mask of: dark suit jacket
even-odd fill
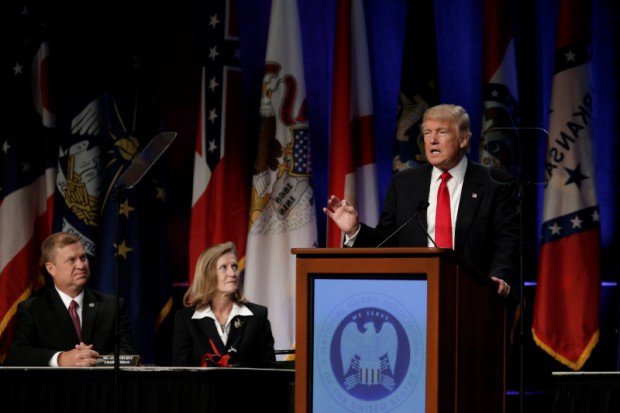
[[[28,366],[47,366],[55,352],[72,350],[79,341],[68,311],[54,287],[50,288],[37,297],[31,298],[18,305],[17,321],[15,333],[5,365]],[[114,296],[105,294],[86,288],[84,292],[84,297],[82,309],[82,339],[87,344],[92,344],[94,349],[101,354],[110,354],[114,352],[114,326],[115,322],[114,309]],[[122,354],[134,354],[133,341],[127,314],[125,309],[121,302],[119,318],[121,338],[120,343],[120,350]]]
[[[456,254],[466,263],[475,267],[490,275],[510,280],[515,274],[518,262],[519,240],[519,214],[515,188],[508,175],[500,171],[494,171],[468,160],[456,222],[454,246]],[[432,168],[430,163],[422,166],[405,170],[393,176],[387,191],[384,209],[376,229],[363,225],[354,243],[354,247],[375,247],[406,221],[415,214],[420,205],[424,205],[428,200]],[[428,243],[426,235],[416,222],[411,222],[383,246],[418,247],[426,247]],[[427,228],[426,209],[421,209],[418,216],[423,228]]]
[[[175,320],[173,342],[173,366],[200,366],[204,354],[213,352],[209,339],[213,340],[220,354],[227,354],[231,356],[229,364],[250,367],[267,367],[275,365],[274,344],[267,308],[263,306],[247,302],[242,304],[247,306],[253,314],[252,316],[236,316],[231,323],[230,331],[226,346],[222,341],[212,318],[192,319],[195,308],[183,308],[176,313]],[[241,322],[236,329],[234,321],[237,317]]]

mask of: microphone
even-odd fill
[[[426,236],[432,243],[436,247],[437,247],[436,243],[430,236],[422,224],[419,218],[419,213],[429,207],[429,203],[426,201],[420,201],[416,209],[415,214],[406,221],[400,226],[381,242],[375,247],[378,248],[383,246],[386,242],[399,232],[412,221],[415,220],[419,227]]]
[[[435,248],[439,248],[433,239],[428,232],[424,227],[421,222],[419,218],[418,213],[421,209],[425,209],[429,206],[429,202],[427,201],[421,201],[420,205],[418,205],[418,210],[414,216],[416,218],[416,222],[421,230],[423,231],[426,236],[431,242]]]

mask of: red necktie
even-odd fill
[[[82,342],[81,329],[79,317],[77,313],[76,309],[78,305],[76,301],[72,300],[69,307],[69,313],[71,317],[72,321],[78,337],[79,341]]]
[[[447,186],[447,182],[452,176],[445,170],[440,177],[442,181],[439,187],[437,195],[436,220],[435,225],[435,240],[438,247],[451,249],[453,248],[451,215],[450,200],[450,194]]]

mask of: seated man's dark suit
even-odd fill
[[[208,317],[197,319],[191,319],[196,309],[188,307],[178,311],[175,318],[173,345],[173,366],[201,366],[202,359],[205,354],[214,352],[209,340],[212,341],[221,355],[230,355],[229,365],[249,367],[267,367],[275,365],[274,342],[268,317],[268,311],[266,307],[252,303],[246,302],[242,303],[252,312],[252,316],[235,316],[231,322],[230,332],[225,346],[218,333],[214,319]]]
[[[509,185],[510,179],[505,173],[487,168],[468,160],[457,215],[455,231],[454,249],[464,262],[477,268],[489,275],[509,281],[515,274],[518,262],[519,240],[519,215],[514,183]],[[375,247],[419,210],[418,218],[426,230],[427,226],[426,208],[419,208],[428,202],[432,166],[428,164],[422,166],[408,169],[394,175],[388,188],[383,212],[376,228],[371,228],[363,224],[354,243],[354,247]],[[411,222],[383,246],[416,247],[426,247],[428,243],[427,237],[416,222]]]
[[[68,311],[55,288],[51,287],[37,297],[31,298],[20,304],[18,308],[16,329],[12,343],[5,365],[26,366],[47,366],[51,358],[56,352],[73,350],[79,342],[75,329]],[[114,296],[103,294],[85,287],[82,307],[82,340],[87,344],[92,344],[94,350],[101,354],[110,354],[114,352],[114,345],[115,305]],[[126,311],[121,301],[119,317],[120,343],[120,354],[134,354],[133,339]]]

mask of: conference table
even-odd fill
[[[119,412],[244,412],[293,412],[294,382],[294,369],[205,368],[147,367],[120,367],[118,374],[119,392],[118,406],[116,400],[115,373],[113,367],[75,368],[26,367],[0,367],[0,398],[4,412],[114,412],[117,406]]]

